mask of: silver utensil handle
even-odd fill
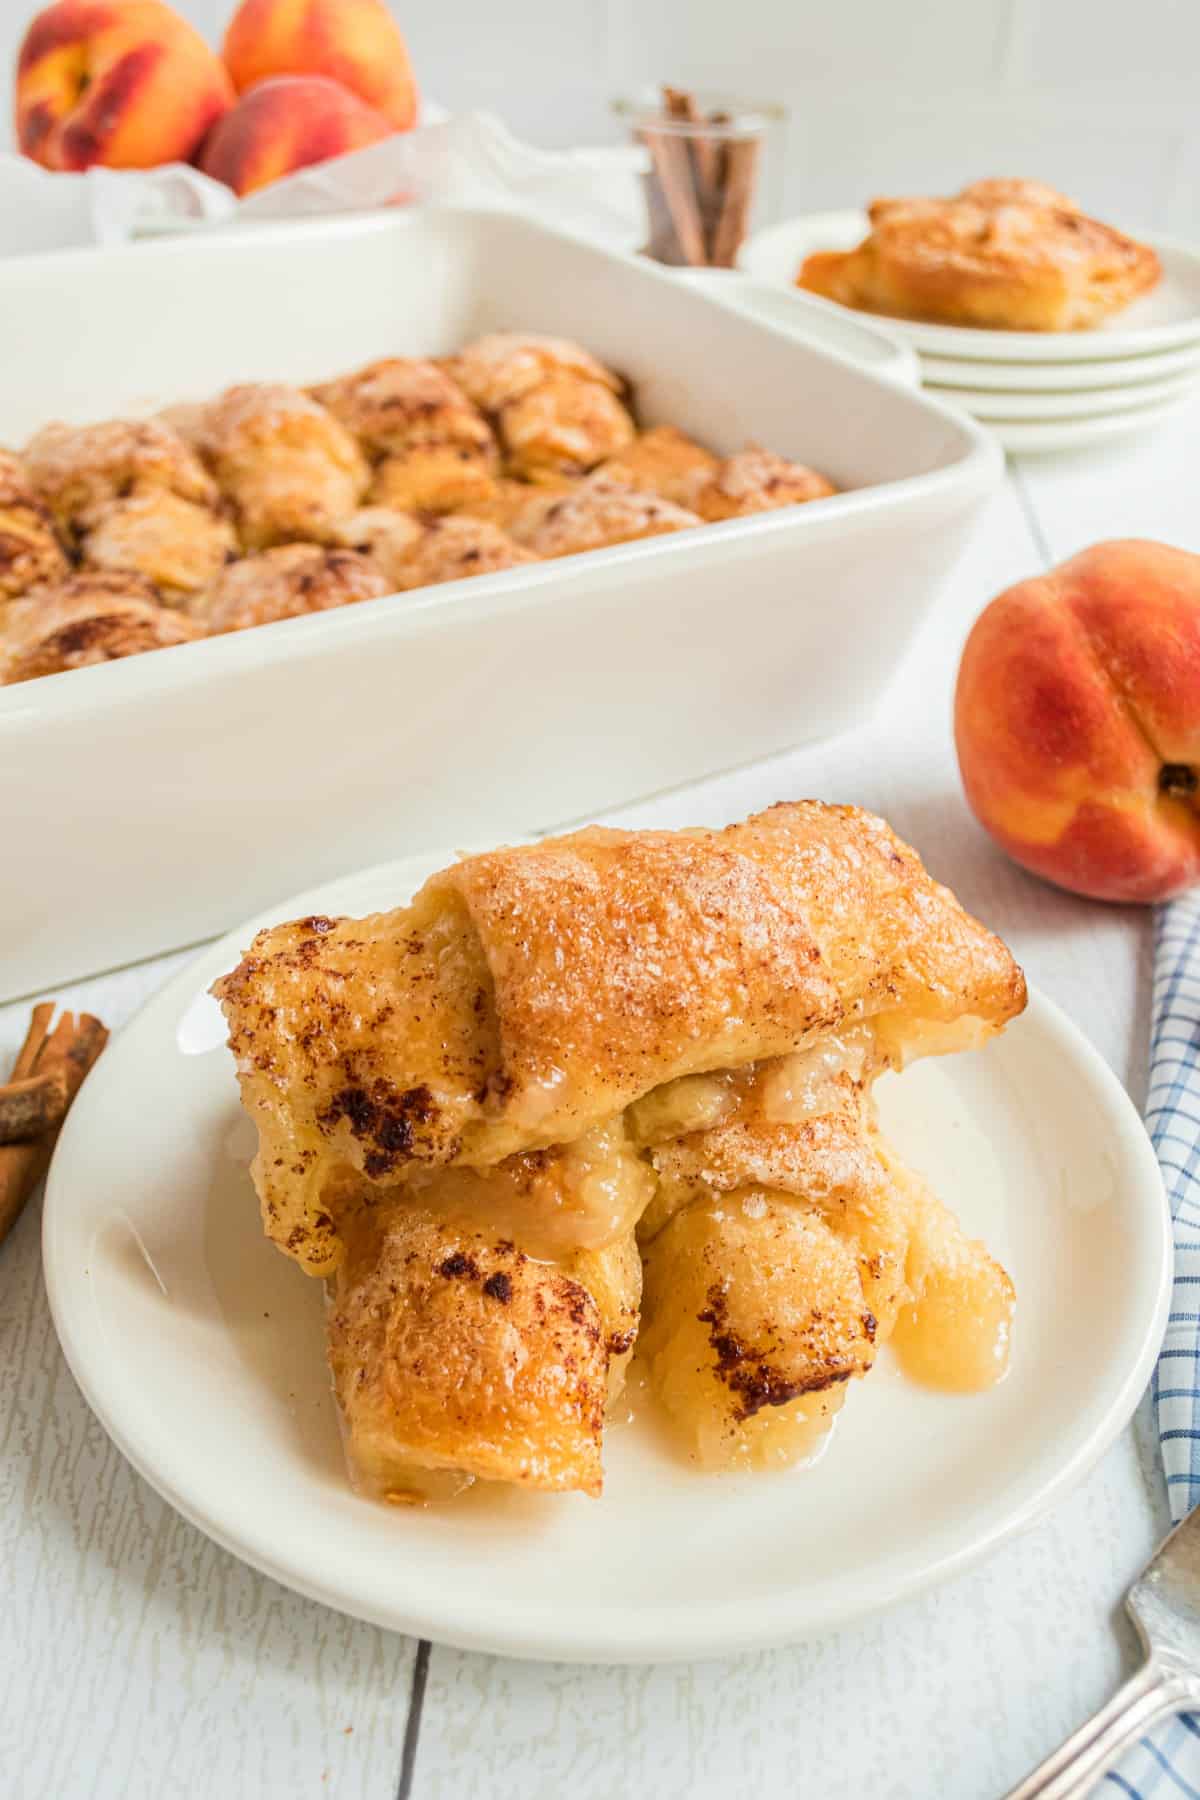
[[[1149,1662],[1117,1692],[1114,1698],[1012,1791],[1005,1800],[1083,1800],[1111,1765],[1157,1721],[1196,1703],[1196,1693],[1185,1683]]]

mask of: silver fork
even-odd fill
[[[1105,1706],[1013,1790],[1006,1800],[1082,1800],[1125,1750],[1161,1718],[1200,1707],[1200,1507],[1172,1531],[1126,1597],[1126,1605],[1136,1625],[1147,1655],[1144,1665]]]

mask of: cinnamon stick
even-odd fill
[[[39,1053],[47,1037],[54,1010],[53,1002],[44,1002],[34,1006],[28,1033],[13,1065],[12,1078],[16,1080],[24,1079],[33,1074]]]
[[[649,149],[653,168],[683,261],[692,266],[704,266],[706,259],[704,236],[687,144],[672,133],[655,131],[650,127],[643,127],[642,136]]]
[[[712,236],[711,261],[714,267],[733,267],[738,250],[745,236],[756,183],[760,146],[756,138],[732,139],[725,149],[725,181],[721,210]]]
[[[66,1112],[68,1101],[66,1078],[61,1069],[49,1069],[24,1079],[12,1081],[0,1088],[0,1145],[35,1139],[60,1122]]]
[[[33,1009],[29,1031],[12,1069],[13,1083],[24,1084],[39,1076],[50,1076],[52,1083],[61,1082],[68,1107],[108,1039],[107,1029],[93,1015],[64,1013],[51,1032],[54,1004],[43,1002]],[[0,1244],[4,1241],[37,1183],[46,1171],[61,1124],[61,1118],[28,1141],[0,1144]]]
[[[730,113],[718,111],[706,116],[693,92],[666,85],[661,88],[663,116],[659,129],[651,118],[641,120],[637,135],[650,151],[651,167],[645,178],[650,233],[647,251],[664,263],[679,265],[731,267],[747,230],[758,174],[761,144],[749,119],[741,127]]]
[[[662,92],[667,117],[700,128],[687,138],[698,205],[706,240],[710,233],[712,220],[718,208],[721,170],[720,146],[705,132],[705,127],[718,121],[705,119],[694,93],[664,85]]]

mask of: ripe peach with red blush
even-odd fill
[[[33,18],[18,53],[15,94],[15,135],[21,152],[53,171],[78,171],[96,164],[117,168],[145,168],[192,157],[216,121],[234,103],[234,88],[224,65],[189,24],[160,0],[58,0]]]
[[[332,78],[386,118],[395,130],[407,130],[417,121],[418,93],[404,37],[383,0],[243,0],[230,21],[223,44],[224,59],[239,93],[269,78],[285,75],[321,75]]]
[[[1076,893],[1113,901],[1153,902],[1166,898],[1200,879],[1200,556],[1156,542],[1128,540],[1096,544],[1048,573],[1018,584],[993,600],[976,622],[963,652],[955,700],[955,736],[966,796],[977,817],[1009,855],[1032,871]]]
[[[385,139],[395,130],[388,120],[335,81],[319,76],[286,76],[263,81],[243,95],[217,125],[202,149],[200,168],[244,196],[297,170]]]

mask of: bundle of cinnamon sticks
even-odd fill
[[[6,1238],[29,1196],[45,1172],[65,1114],[84,1079],[108,1040],[108,1030],[93,1015],[64,1013],[51,1030],[55,1006],[47,1001],[34,1007],[29,1030],[7,1083],[0,1086],[0,1244]]]
[[[636,132],[649,151],[652,166],[645,178],[650,231],[647,251],[654,259],[673,265],[731,267],[746,233],[757,181],[762,147],[761,129],[726,112],[703,113],[693,93],[664,86],[662,126],[643,116]]]

